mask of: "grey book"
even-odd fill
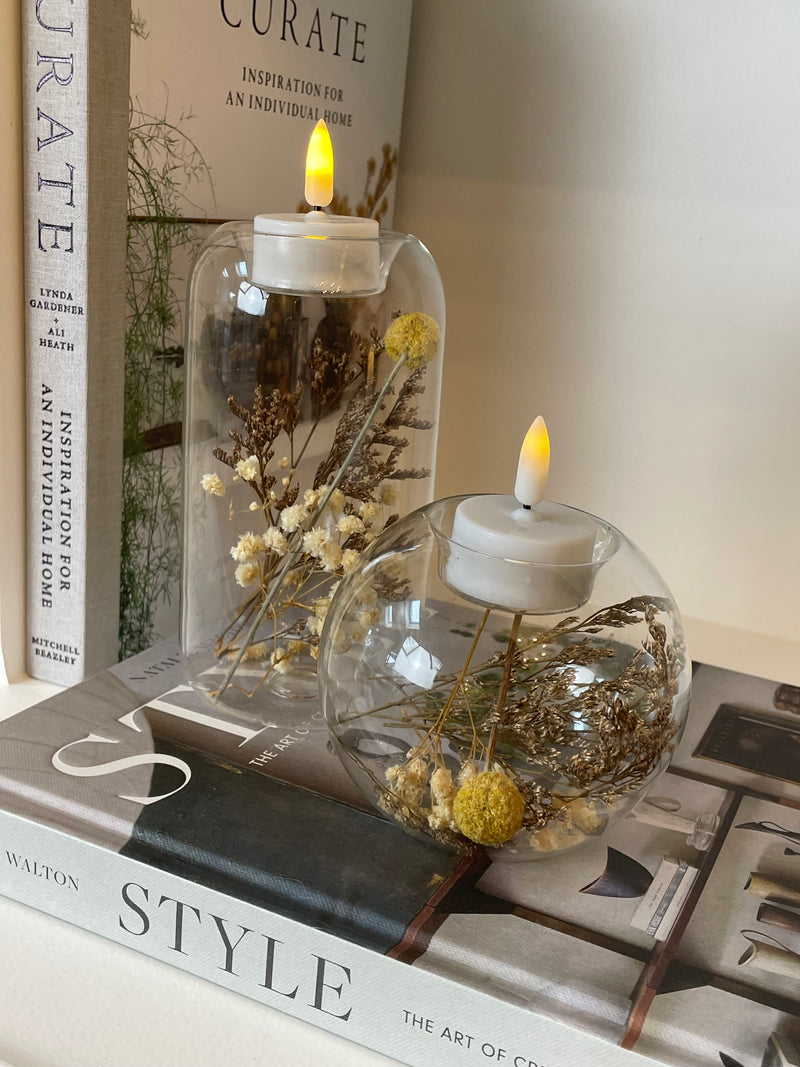
[[[752,745],[770,745],[771,735],[750,732],[754,712],[795,737],[800,731],[784,685],[706,666],[696,667],[690,721],[671,771],[662,776],[632,814],[580,848],[533,863],[506,862],[483,854],[465,857],[407,833],[369,807],[331,750],[316,702],[282,729],[224,717],[185,683],[175,645],[167,643],[0,723],[0,893],[413,1065],[448,1067],[493,1060],[519,1067],[708,1067],[713,1063],[759,1065],[800,1038],[797,992],[800,932],[766,923],[765,906],[786,912],[800,883],[798,786],[777,774],[750,771]],[[636,926],[635,916],[667,855],[697,872],[663,940]],[[741,708],[739,746],[734,748],[725,707]]]
[[[125,291],[124,285],[129,26],[130,8],[126,0],[23,0],[23,103],[28,493],[28,597],[27,602],[28,670],[34,677],[70,686],[117,660]]]

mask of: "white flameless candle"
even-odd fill
[[[327,214],[323,209],[333,197],[333,148],[326,125],[321,119],[311,136],[306,161],[305,198],[313,210],[304,214],[263,214],[255,216],[252,279],[255,284],[272,291],[295,293],[326,293],[346,295],[363,295],[380,292],[382,285],[379,263],[379,225],[376,220]]]
[[[546,426],[540,415],[529,428],[520,453],[514,496],[502,495],[473,496],[462,501],[456,509],[444,577],[450,587],[477,601],[519,612],[545,614],[570,610],[589,598],[594,575],[592,563],[597,527],[592,517],[580,511],[543,499],[547,486],[550,450]]]

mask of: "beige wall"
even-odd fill
[[[448,299],[447,349],[437,492],[512,491],[518,446],[534,414],[544,413],[552,439],[551,496],[602,515],[627,532],[658,565],[687,615],[793,640],[800,638],[800,69],[800,21],[795,3],[768,0],[759,4],[722,0],[416,0],[396,223],[428,244],[440,264]]]

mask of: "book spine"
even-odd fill
[[[416,1067],[462,1067],[467,1062],[501,1063],[515,1067],[638,1067],[654,1062],[584,1032],[423,969],[413,967],[288,918],[21,817],[0,810],[0,893],[6,896],[356,1042]]]
[[[64,0],[23,0],[23,113],[28,495],[28,670],[33,676],[62,685],[72,684],[117,660],[125,295],[124,284],[128,67],[130,10],[125,0],[68,2]]]

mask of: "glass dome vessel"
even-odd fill
[[[336,750],[353,779],[375,806],[411,833],[425,835],[467,852],[483,847],[502,860],[536,859],[572,848],[602,833],[611,821],[626,813],[669,761],[679,738],[688,707],[691,674],[680,616],[670,592],[649,560],[617,529],[602,519],[547,501],[548,509],[557,520],[591,531],[587,561],[576,563],[525,563],[476,550],[454,539],[457,509],[475,498],[457,496],[424,506],[383,532],[341,583],[328,613],[320,650],[320,682],[325,716]]]
[[[184,524],[180,646],[188,680],[223,712],[258,723],[280,725],[310,716],[309,697],[317,697],[316,661],[320,633],[332,590],[386,525],[432,498],[444,333],[444,298],[437,267],[425,247],[411,235],[374,230],[374,238],[354,238],[333,216],[324,221],[332,236],[255,233],[252,222],[230,223],[218,228],[200,250],[190,280],[184,434]]]

